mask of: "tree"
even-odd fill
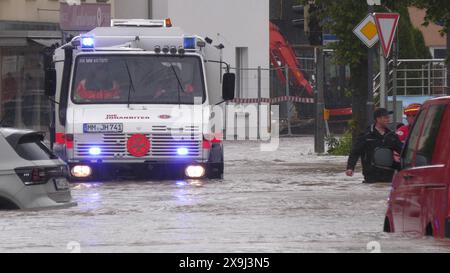
[[[425,21],[424,25],[428,25],[430,22],[434,22],[443,25],[443,29],[441,35],[447,34],[447,80],[447,95],[450,95],[450,33],[450,5],[449,0],[412,0],[414,5],[419,8],[426,9]]]
[[[426,26],[431,22],[438,23],[443,25],[443,29],[441,33],[443,35],[450,30],[450,4],[448,0],[412,0],[412,4],[417,7],[422,9],[426,9],[425,23],[423,24]]]
[[[350,68],[351,78],[349,84],[352,97],[353,121],[353,139],[361,132],[365,130],[367,122],[367,111],[366,104],[368,96],[367,88],[368,70],[368,49],[353,33],[354,28],[368,13],[368,7],[366,1],[362,0],[342,0],[338,1],[332,0],[315,0],[315,4],[321,7],[319,14],[323,23],[323,28],[334,34],[339,38],[339,42],[328,45],[334,50],[335,61],[339,64],[348,65]],[[418,58],[419,52],[425,56],[424,43],[419,43],[419,47],[417,47],[416,41],[420,41],[420,37],[411,24],[407,9],[413,0],[384,0],[381,6],[376,6],[374,11],[383,12],[391,11],[402,13],[399,24],[399,31],[401,56],[412,58]],[[310,0],[299,0],[299,4],[307,4]]]
[[[404,59],[412,59],[416,58],[421,59],[426,59],[431,58],[431,54],[425,44],[423,36],[420,30],[416,28],[412,25],[407,7],[398,7],[398,11],[401,19],[399,23],[398,29],[399,50],[399,58]]]

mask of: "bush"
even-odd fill
[[[339,138],[338,138],[332,135],[331,136],[326,138],[326,143],[328,147],[328,153],[329,155],[340,156],[345,156],[349,155],[352,147],[352,136],[351,131],[347,131]]]

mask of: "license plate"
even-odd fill
[[[85,124],[83,125],[83,129],[84,133],[122,133],[123,131],[123,124],[119,123],[98,123],[96,124]]]
[[[54,179],[55,186],[57,190],[66,190],[70,188],[70,186],[66,178],[57,178],[59,179]]]

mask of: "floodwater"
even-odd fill
[[[413,237],[402,234],[387,234],[382,232],[386,201],[390,190],[389,185],[367,185],[361,183],[362,178],[360,174],[350,178],[344,175],[346,157],[317,156],[313,154],[313,139],[309,137],[283,138],[277,152],[262,152],[258,142],[225,142],[226,171],[224,180],[205,181],[119,181],[104,183],[73,184],[72,193],[79,206],[61,210],[0,212],[0,252],[369,252],[374,249],[383,252],[450,252],[450,241],[423,237]]]

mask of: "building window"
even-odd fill
[[[34,129],[40,131],[46,131],[50,120],[50,104],[44,93],[44,73],[43,64],[42,47],[38,46],[29,46],[25,47],[4,47],[0,48],[0,115],[4,125],[13,127]]]

